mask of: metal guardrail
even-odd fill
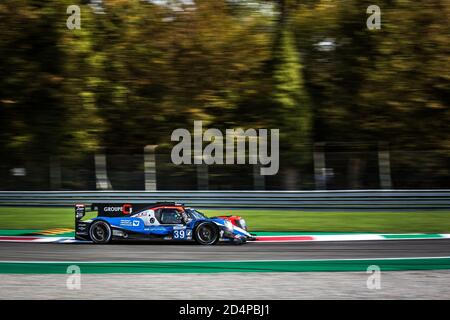
[[[118,203],[130,202],[135,203],[173,201],[200,208],[279,208],[302,209],[450,209],[450,190],[346,190],[340,191],[157,191],[153,192],[139,191],[16,191],[0,191],[0,205],[7,206],[70,206],[76,203],[99,203],[103,202]]]

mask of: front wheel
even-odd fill
[[[93,242],[99,244],[105,244],[109,242],[110,242],[112,235],[111,226],[110,228],[109,224],[103,221],[96,221],[90,226],[89,233],[90,237]]]
[[[194,238],[196,242],[202,245],[212,245],[216,244],[219,240],[220,234],[219,235],[219,230],[217,226],[211,223],[207,222],[203,222],[198,225],[194,232]]]

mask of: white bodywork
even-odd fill
[[[146,210],[134,215],[131,217],[139,218],[142,220],[143,220],[145,226],[156,226],[160,225],[159,221],[156,219],[154,210],[148,209],[150,210]]]

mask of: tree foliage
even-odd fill
[[[31,154],[46,157],[74,152],[91,152],[101,148],[117,153],[124,149],[138,151],[148,144],[168,145],[171,131],[179,127],[191,128],[193,120],[202,120],[212,127],[225,128],[239,127],[280,128],[282,148],[294,157],[284,159],[297,166],[307,164],[313,141],[372,142],[384,141],[398,148],[433,148],[447,151],[450,147],[449,131],[450,33],[448,21],[450,3],[443,0],[403,1],[381,0],[377,2],[383,13],[381,30],[367,30],[366,25],[368,1],[348,0],[208,1],[165,1],[113,0],[103,1],[101,12],[95,11],[88,1],[46,0],[3,0],[0,4],[0,148],[5,161],[17,162]],[[66,29],[66,7],[77,3],[82,9],[81,30]]]

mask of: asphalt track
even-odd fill
[[[20,243],[0,243],[0,261],[128,261],[226,261],[249,260],[293,260],[326,259],[394,258],[421,257],[441,257],[450,255],[450,239],[431,239],[429,240],[401,240],[367,241],[315,242],[273,243],[250,243],[239,246],[227,244],[222,244],[215,246],[202,246],[191,244],[150,243],[146,242],[136,243],[119,243],[110,245],[76,244]]]

